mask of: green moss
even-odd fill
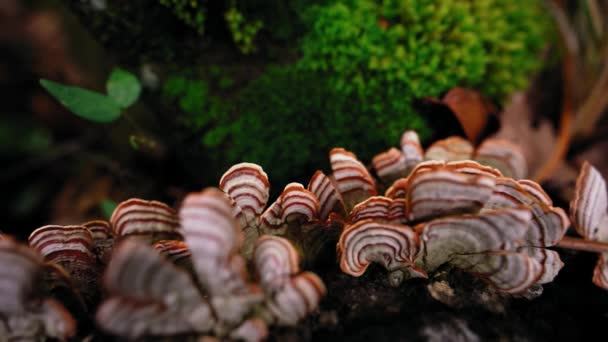
[[[339,146],[352,150],[365,160],[369,160],[373,154],[395,144],[403,130],[408,128],[418,130],[425,134],[425,127],[420,117],[414,114],[408,106],[408,110],[399,112],[384,103],[380,103],[381,109],[394,114],[381,116],[375,116],[371,108],[361,106],[350,97],[336,91],[320,74],[306,72],[294,67],[277,67],[269,70],[260,78],[250,84],[240,95],[235,107],[239,118],[232,127],[229,139],[231,143],[225,156],[231,163],[243,161],[258,163],[266,168],[275,182],[283,185],[291,181],[306,182],[315,170],[327,165],[329,148],[333,146]]]
[[[500,100],[504,95],[526,86],[529,74],[540,66],[539,51],[547,41],[550,18],[543,12],[541,0],[518,0],[512,1],[490,0],[471,1],[467,0],[447,0],[439,2],[430,0],[386,0],[381,2],[370,0],[347,0],[313,8],[308,16],[310,31],[302,43],[303,56],[298,67],[307,70],[324,72],[336,90],[348,94],[356,94],[364,100],[363,105],[374,107],[380,101],[391,101],[400,109],[406,99],[424,96],[436,96],[454,86],[462,85],[475,87]],[[377,115],[387,115],[378,111]]]
[[[302,57],[295,65],[270,69],[264,76],[253,82],[241,93],[233,111],[238,119],[230,128],[230,145],[226,157],[231,162],[247,161],[259,163],[268,169],[280,184],[296,179],[304,182],[313,170],[326,164],[328,147],[339,146],[352,150],[367,162],[375,153],[395,144],[405,129],[417,129],[424,138],[429,132],[422,119],[411,107],[413,99],[428,96],[438,96],[455,86],[475,87],[499,100],[512,91],[526,86],[530,74],[540,66],[538,54],[547,40],[550,20],[543,11],[539,0],[518,0],[507,2],[496,0],[447,0],[439,2],[431,0],[344,0],[310,8],[304,17],[309,26],[308,33],[301,42]]]

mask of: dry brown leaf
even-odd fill
[[[499,131],[493,136],[496,138],[507,139],[521,146],[528,163],[528,171],[530,175],[534,174],[546,161],[552,153],[556,140],[556,134],[550,122],[541,119],[536,128],[532,120],[535,116],[530,105],[526,94],[522,92],[514,94],[508,101],[500,118],[501,125]]]
[[[456,87],[447,92],[442,99],[426,98],[423,100],[429,104],[443,106],[456,118],[467,138],[473,143],[478,142],[481,135],[488,124],[490,117],[497,112],[497,107],[488,99],[479,92],[471,89],[460,87]]]

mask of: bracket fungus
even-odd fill
[[[76,322],[66,308],[55,299],[47,297],[40,286],[44,271],[44,263],[42,257],[34,250],[19,244],[7,237],[1,237],[0,242],[0,282],[2,286],[0,293],[0,337],[4,340],[11,341],[15,340],[24,341],[43,341],[49,338],[65,340],[74,336],[76,332]]]
[[[379,154],[372,159],[372,167],[382,182],[390,184],[401,178],[409,176],[416,166],[425,161],[436,161],[448,163],[461,161],[472,162],[477,162],[482,165],[486,166],[484,171],[495,169],[502,175],[516,179],[524,178],[527,174],[527,165],[522,151],[519,146],[504,140],[496,139],[488,139],[482,142],[480,146],[476,148],[468,141],[460,137],[451,137],[435,142],[424,151],[421,146],[416,131],[405,131],[401,139],[401,151],[395,148]]]
[[[74,284],[76,290],[82,294],[89,307],[95,304],[99,297],[99,290],[97,284],[100,270],[99,269],[94,249],[94,240],[90,230],[83,226],[69,226],[49,225],[38,228],[29,235],[29,245],[43,256],[45,261],[58,265],[68,273],[71,280]]]
[[[402,135],[401,150],[393,148],[374,157],[372,165],[381,181],[388,186],[384,196],[370,197],[356,206],[347,216],[346,225],[338,243],[341,269],[348,274],[359,277],[371,262],[381,263],[389,272],[389,282],[394,285],[409,277],[425,276],[446,264],[476,275],[485,280],[501,292],[520,293],[535,285],[551,281],[563,265],[557,252],[546,248],[556,245],[562,238],[569,224],[568,217],[562,209],[553,207],[551,200],[539,185],[529,180],[516,180],[510,177],[520,178],[526,175],[526,165],[521,150],[514,144],[489,138],[476,148],[463,138],[451,137],[434,143],[424,153],[415,132],[407,131]]]
[[[300,272],[299,265],[300,257],[290,242],[284,238],[266,235],[260,238],[256,244],[254,256],[254,262],[263,291],[267,294],[264,309],[274,322],[279,325],[294,325],[312,310],[317,307],[320,300],[326,293],[325,287],[320,278],[311,272]]]
[[[246,260],[240,254],[244,246],[244,235],[235,216],[233,204],[225,193],[211,188],[198,193],[191,193],[183,201],[179,213],[184,241],[170,240],[158,241],[151,247],[146,244],[146,240],[136,239],[126,239],[118,245],[105,272],[104,284],[110,296],[103,301],[97,313],[97,322],[108,333],[130,339],[155,336],[198,335],[257,341],[266,337],[268,324],[294,325],[302,318],[316,309],[325,292],[324,283],[315,275],[308,272],[299,273],[299,256],[289,241],[281,238],[264,236],[258,240],[253,265],[257,272],[259,284],[249,278]],[[190,258],[193,266],[190,270],[177,267],[177,261]]]
[[[118,204],[110,218],[110,222],[114,235],[119,239],[127,237],[139,237],[144,238],[152,242],[162,240],[180,239],[179,230],[179,222],[175,210],[162,202],[142,200],[142,199],[133,198]]]
[[[245,236],[243,255],[248,259],[253,255],[253,242],[260,236],[267,234],[287,237],[301,249],[306,260],[318,253],[328,241],[335,241],[348,213],[358,203],[376,194],[375,181],[364,166],[353,153],[336,147],[329,152],[330,162],[333,173],[327,177],[321,170],[315,173],[306,188],[300,183],[289,183],[277,199],[264,210],[268,201],[270,184],[267,175],[259,165],[248,163],[237,164],[228,169],[221,178],[219,187],[226,194],[233,204],[233,212]]]
[[[577,243],[571,240],[565,240],[562,246],[570,248],[582,249],[599,252],[600,254],[593,276],[593,282],[598,286],[608,290],[608,244],[604,244],[608,241],[608,195],[605,180],[597,170],[587,162],[585,162],[578,177],[576,185],[574,198],[570,204],[570,213],[572,221],[576,230],[588,243]]]

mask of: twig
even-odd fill
[[[584,251],[596,253],[608,253],[608,243],[604,242],[588,240],[584,240],[584,239],[565,236],[558,242],[557,247],[568,249]]]

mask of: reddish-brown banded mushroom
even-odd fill
[[[402,152],[393,147],[388,150],[373,157],[372,162],[372,166],[376,171],[376,173],[381,180],[385,182],[390,183],[399,178],[407,175],[405,158]]]
[[[483,165],[487,165],[501,170],[504,176],[516,179],[524,178],[527,174],[527,164],[524,155],[519,146],[507,140],[493,139],[486,139],[475,151],[474,159]]]
[[[67,226],[49,225],[38,228],[29,235],[29,243],[32,248],[36,250],[43,256],[45,260],[59,265],[68,272],[77,289],[83,294],[88,304],[91,305],[97,301],[99,294],[97,283],[99,275],[99,270],[94,249],[94,241],[91,233],[85,226]]]
[[[437,141],[427,148],[424,156],[426,160],[433,160],[450,162],[451,161],[468,160],[472,157],[474,148],[468,140],[457,136],[453,136],[442,140]]]
[[[553,207],[545,201],[539,199],[548,198],[540,186],[536,185],[532,185],[532,181],[516,181],[510,178],[497,178],[495,181],[496,185],[491,196],[485,204],[483,210],[499,208],[514,208],[522,206],[526,206],[532,209],[532,221],[525,238],[527,246],[546,247],[553,246],[562,239],[569,225],[569,221],[565,212],[560,208]],[[534,190],[530,193],[527,189]]]
[[[450,262],[456,256],[466,256],[472,254],[515,249],[526,233],[531,216],[530,210],[525,208],[505,209],[485,212],[478,214],[471,214],[437,219],[417,226],[416,230],[420,232],[421,249],[417,261],[424,269],[432,271],[442,264]]]
[[[142,236],[149,240],[154,241],[179,238],[179,222],[175,210],[162,202],[154,201],[148,201],[134,198],[120,203],[115,209],[111,217],[110,221],[115,237]]]
[[[352,209],[356,204],[367,198],[376,194],[375,183],[373,179],[363,164],[357,158],[353,153],[340,148],[335,148],[330,151],[330,162],[337,188],[343,199],[348,210]]]
[[[177,265],[183,266],[189,268],[192,263],[190,250],[184,241],[174,240],[162,240],[154,243],[153,247],[160,255],[164,257],[168,260]]]
[[[364,220],[346,227],[338,243],[338,250],[340,257],[340,266],[343,272],[353,276],[361,276],[372,262],[380,263],[392,274],[388,277],[393,285],[397,285],[407,276],[425,276],[424,272],[420,272],[413,268],[413,261],[418,251],[418,236],[410,226],[368,220]]]
[[[206,333],[212,330],[215,320],[210,307],[203,299],[189,275],[166,261],[150,247],[140,241],[126,240],[118,246],[107,268],[104,278],[104,284],[111,296],[102,303],[97,312],[96,321],[103,330],[113,334],[133,339],[143,336],[158,335],[172,335],[193,332]]]
[[[96,221],[91,221],[81,224],[85,227],[90,231],[93,239],[94,247],[94,251],[96,256],[99,263],[102,267],[106,265],[110,258],[114,242],[114,235],[110,223],[106,221],[100,220],[94,220]]]
[[[381,221],[395,223],[406,223],[406,199],[392,199],[388,197],[380,196],[373,196],[355,206],[351,212],[349,219],[351,224],[366,219],[373,219],[377,221]]]
[[[268,201],[270,184],[267,175],[261,167],[255,164],[249,163],[241,163],[233,166],[223,174],[220,180],[219,188],[226,193],[235,203],[240,209],[240,211],[244,217],[245,222],[249,223],[261,215]]]
[[[17,243],[6,237],[0,240],[0,282],[2,286],[0,293],[0,317],[3,323],[0,329],[0,338],[7,341],[38,341],[50,338],[65,340],[75,335],[76,331],[76,324],[70,313],[58,302],[53,299],[43,297],[40,287],[40,281],[43,276],[43,262],[41,256],[33,250]]]
[[[326,176],[322,171],[318,170],[313,176],[309,182],[307,189],[313,193],[317,198],[319,203],[320,211],[319,215],[321,220],[327,220],[331,212],[344,216],[346,216],[346,211],[343,199],[331,178]]]
[[[254,255],[254,263],[262,288],[267,292],[272,293],[282,288],[291,277],[299,272],[300,257],[289,241],[280,237],[267,235],[261,237],[256,243]]]
[[[408,205],[407,211],[409,221],[415,221],[445,215],[472,212],[478,211],[492,194],[494,183],[494,178],[480,175],[472,176],[442,168],[438,168],[432,171],[420,172],[414,171],[408,179],[406,197]]]
[[[299,321],[317,308],[321,299],[326,293],[326,289],[321,279],[313,273],[309,272],[304,272],[286,281],[284,285],[266,304],[266,308],[270,313],[278,325],[294,325]]]
[[[597,285],[608,290],[608,243],[608,201],[608,195],[606,187],[606,182],[599,172],[593,167],[589,163],[585,162],[577,180],[574,198],[570,204],[570,215],[576,231],[585,239],[590,241],[586,243],[582,242],[577,244],[576,241],[564,239],[560,245],[567,248],[579,247],[592,247],[594,243],[598,247],[594,250],[601,253],[594,271],[593,282]],[[604,242],[603,246],[595,241],[601,242]]]
[[[208,189],[200,193],[191,193],[184,199],[179,214],[182,224],[184,237],[192,255],[194,267],[206,289],[213,295],[226,295],[247,291],[247,285],[239,270],[232,269],[231,264],[239,257],[237,253],[243,242],[243,237],[237,223],[232,215],[232,207],[227,197],[222,193],[214,189]]]

